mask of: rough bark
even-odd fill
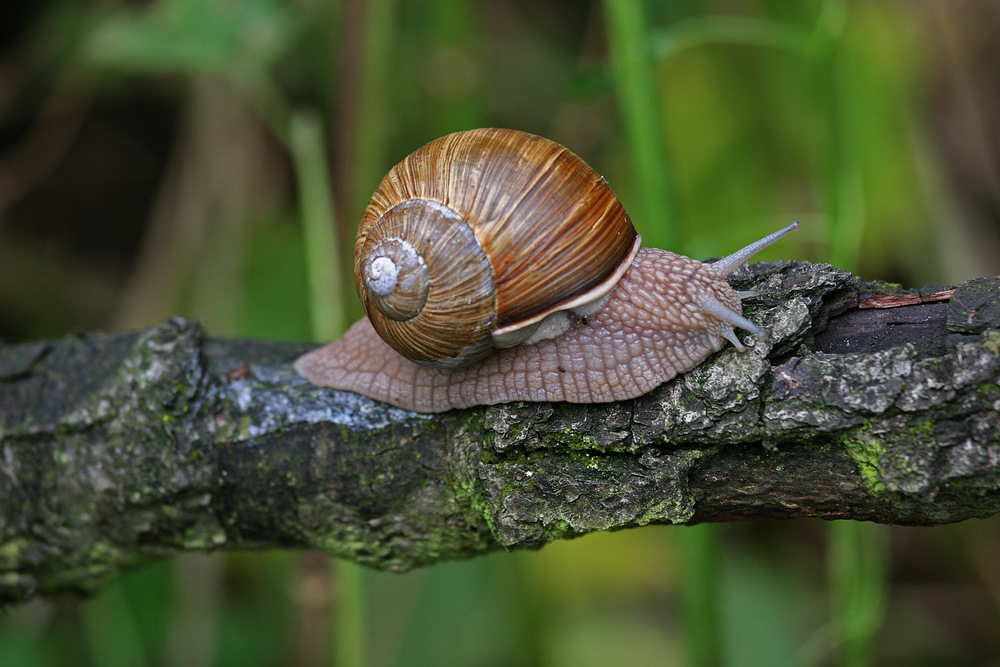
[[[849,518],[895,524],[936,524],[992,515],[1000,505],[1000,279],[978,279],[957,287],[904,291],[896,286],[865,282],[831,266],[789,262],[752,266],[732,280],[739,289],[756,289],[746,313],[774,336],[741,355],[730,347],[701,366],[639,399],[604,405],[512,404],[426,416],[399,410],[356,395],[313,387],[295,376],[290,362],[308,346],[206,337],[197,323],[176,318],[143,333],[71,336],[65,340],[0,347],[0,602],[66,591],[93,592],[130,566],[184,550],[310,548],[379,568],[400,570],[494,550],[532,547],[593,531],[661,523],[690,523],[764,517]]]

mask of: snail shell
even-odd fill
[[[601,177],[567,149],[539,137],[511,130],[489,129],[455,133],[433,141],[403,160],[384,178],[365,212],[355,247],[355,281],[369,317],[356,322],[341,338],[296,360],[295,371],[315,385],[352,391],[411,410],[431,412],[520,400],[590,403],[632,399],[693,368],[729,343],[744,351],[735,329],[744,329],[764,342],[768,334],[742,315],[741,300],[751,294],[735,292],[725,278],[756,253],[798,227],[795,222],[709,265],[660,248],[640,248],[640,240],[620,202]]]
[[[602,177],[568,149],[541,137],[508,129],[480,129],[451,134],[426,144],[394,167],[379,185],[363,215],[355,245],[356,288],[374,329],[395,351],[420,364],[444,368],[466,365],[487,356],[492,350],[554,337],[570,326],[566,310],[586,314],[588,305],[595,309],[628,270],[641,242],[622,204]]]

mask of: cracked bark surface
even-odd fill
[[[731,346],[694,370],[635,400],[595,405],[517,403],[428,416],[393,408],[353,394],[313,387],[294,375],[290,362],[312,346],[207,337],[196,322],[176,318],[142,333],[87,335],[0,348],[0,601],[15,602],[68,591],[93,592],[137,564],[185,550],[311,548],[378,568],[402,570],[497,549],[531,548],[589,532],[660,523],[690,523],[771,517],[818,517],[925,526],[993,515],[1000,507],[1000,278],[982,278],[952,288],[935,286],[917,290],[864,281],[830,265],[784,262],[752,265],[731,279],[736,288],[757,290],[745,313],[773,336],[740,355]]]

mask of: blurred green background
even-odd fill
[[[573,149],[604,175],[622,198],[647,244],[703,257],[723,255],[797,218],[804,227],[761,255],[832,262],[862,275],[915,286],[952,283],[1000,271],[1000,3],[902,0],[606,1],[172,0],[123,1],[9,0],[0,12],[0,338],[11,343],[85,330],[145,328],[176,313],[199,318],[212,334],[327,341],[360,314],[350,275],[349,250],[359,213],[387,168],[423,143],[452,130],[506,125],[547,136]],[[500,553],[401,575],[362,571],[307,552],[188,555],[137,569],[96,598],[37,601],[0,614],[0,665],[653,665],[1000,664],[1000,520],[927,529],[887,528],[850,522],[762,522],[688,528],[656,526],[554,544],[538,552]]]

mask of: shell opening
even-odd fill
[[[495,346],[499,348],[511,347],[520,344],[532,344],[548,338],[555,338],[569,328],[569,320],[559,314],[563,311],[570,311],[583,316],[591,314],[603,307],[612,291],[631,266],[641,246],[641,236],[636,234],[630,250],[611,274],[595,287],[571,300],[560,303],[533,316],[493,331],[493,341]]]

